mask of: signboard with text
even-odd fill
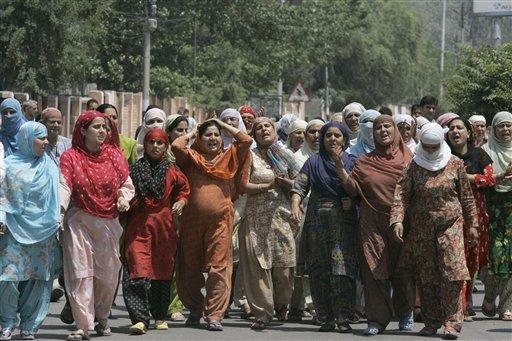
[[[473,12],[475,15],[488,16],[512,16],[512,0],[473,0]]]

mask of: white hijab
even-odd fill
[[[415,121],[413,117],[409,115],[405,114],[400,114],[395,116],[395,121],[397,125],[403,123],[409,124],[408,125],[412,128],[416,127],[415,126]],[[414,156],[417,144],[414,139],[414,138],[410,137],[409,141],[404,141],[407,146],[411,151]]]
[[[138,147],[137,145],[138,157],[139,159],[143,157],[143,152],[144,148],[143,144],[144,138],[148,131],[152,128],[159,128],[163,129],[166,118],[166,115],[164,111],[158,108],[152,108],[145,113],[142,126],[140,131],[137,137],[137,141]],[[146,123],[155,118],[161,118],[163,123],[153,123],[151,126]]]
[[[504,122],[508,122],[512,123],[512,113],[504,111],[498,113],[493,117],[492,124],[492,128],[487,143],[482,146],[482,148],[491,158],[493,162],[492,165],[496,173],[504,172],[512,161],[512,142],[503,142],[497,138],[495,132],[496,126]],[[498,192],[510,192],[512,189],[512,180],[507,180],[495,185],[495,190]]]
[[[310,147],[308,143],[306,138],[306,140],[303,145],[298,151],[294,153],[296,161],[300,168],[304,165],[308,158],[314,154],[318,153],[318,150],[315,150]],[[314,125],[321,125],[321,126],[325,125],[325,122],[319,119],[313,119],[307,124],[306,129],[306,135],[307,137],[307,131]]]
[[[428,123],[423,125],[420,131],[420,143],[417,145],[413,159],[416,164],[430,171],[437,171],[443,169],[449,161],[451,157],[451,150],[444,138],[447,130],[442,128],[438,123]],[[423,148],[423,144],[440,144],[441,146],[435,153],[429,153]]]
[[[220,120],[224,122],[224,119],[230,117],[237,118],[238,120],[238,125],[237,129],[244,133],[247,133],[247,131],[244,123],[240,114],[236,109],[232,108],[228,108],[223,111],[220,116]],[[224,149],[225,149],[229,148],[234,141],[234,137],[227,135],[222,129],[221,133],[222,141],[223,139]]]
[[[341,114],[343,118],[343,122],[346,124],[346,118],[350,113],[357,112],[361,115],[364,111],[366,111],[365,107],[361,104],[357,102],[352,102],[345,106],[342,111]],[[357,142],[359,131],[353,131],[347,126],[349,132],[350,144],[351,147],[355,145]]]

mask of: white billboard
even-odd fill
[[[512,0],[473,0],[473,10],[474,14],[478,15],[487,16],[512,16]]]

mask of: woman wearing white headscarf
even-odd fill
[[[300,168],[301,168],[309,157],[314,154],[318,153],[320,144],[319,137],[319,133],[325,122],[319,119],[312,119],[307,125],[305,131],[305,142],[301,148],[294,154],[297,162]]]
[[[452,155],[449,146],[444,140],[445,131],[438,123],[428,123],[421,128],[420,139],[413,161],[404,171],[395,189],[394,200],[390,214],[390,226],[393,230],[393,237],[404,244],[396,271],[397,274],[419,274],[417,285],[419,290],[425,327],[420,331],[420,335],[435,335],[439,327],[444,326],[445,339],[456,339],[460,332],[464,315],[460,295],[464,282],[470,279],[465,257],[463,227],[469,228],[469,245],[473,247],[478,239],[478,223],[476,207],[469,180],[462,160]],[[403,223],[406,216],[410,219],[410,225],[404,242],[404,228]]]
[[[346,124],[349,129],[350,147],[351,147],[357,143],[358,136],[360,128],[359,125],[359,118],[362,113],[367,109],[361,104],[356,102],[352,102],[344,107],[341,113],[343,118],[343,122]]]
[[[414,155],[417,143],[414,139],[416,130],[416,124],[415,120],[412,116],[405,114],[400,114],[395,116],[395,121],[397,125],[401,135],[404,142]]]
[[[146,134],[151,128],[159,128],[163,129],[165,120],[166,119],[166,115],[164,111],[158,108],[152,108],[145,113],[142,126],[140,131],[137,137],[137,154],[139,159],[143,157],[144,153],[144,146],[143,142]]]
[[[366,154],[372,152],[375,148],[373,137],[373,122],[377,117],[381,115],[377,110],[370,109],[363,112],[359,117],[359,132],[356,144],[350,147],[347,151],[348,153],[358,157],[361,155]]]
[[[245,125],[240,114],[237,110],[232,108],[228,108],[223,111],[220,116],[220,120],[244,133],[248,133],[247,132]],[[224,149],[228,149],[235,140],[232,136],[228,135],[223,129],[221,135],[223,141],[223,145]]]
[[[472,115],[468,120],[472,127],[472,143],[475,148],[480,147],[487,142],[488,138],[486,128],[486,118],[482,115]]]
[[[305,121],[300,119],[296,119],[290,126],[288,130],[288,137],[286,143],[286,147],[293,153],[297,152],[305,143],[305,133],[308,123]]]
[[[487,199],[490,220],[489,233],[490,238],[489,261],[489,273],[485,282],[485,297],[482,307],[482,312],[487,316],[493,317],[496,313],[495,300],[499,296],[498,312],[502,320],[512,321],[512,244],[509,239],[512,234],[512,112],[499,112],[494,116],[488,142],[482,147],[492,159],[497,182],[493,190],[488,193]]]

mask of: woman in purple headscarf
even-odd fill
[[[322,127],[320,131],[320,144],[319,153],[311,156],[306,162],[294,182],[292,190],[292,215],[298,222],[302,215],[300,202],[311,192],[301,239],[298,272],[304,272],[309,276],[313,301],[320,321],[322,325],[319,331],[333,331],[337,326],[340,332],[349,332],[351,328],[347,321],[353,316],[355,301],[355,281],[358,273],[356,259],[356,235],[357,215],[354,206],[344,210],[341,203],[343,198],[349,196],[344,190],[338,175],[334,161],[337,158],[342,158],[346,171],[350,172],[355,162],[356,157],[345,152],[350,142],[348,129],[343,125],[337,122],[330,122]]]

